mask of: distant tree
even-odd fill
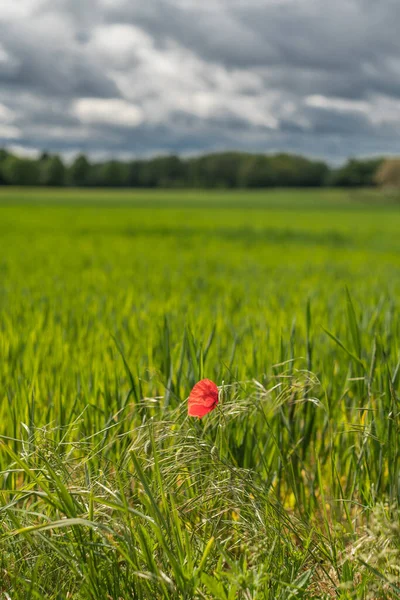
[[[189,180],[194,187],[219,188],[233,188],[238,187],[239,183],[238,175],[242,157],[241,153],[230,152],[211,154],[189,160]]]
[[[41,152],[40,161],[44,162],[48,160],[50,158],[50,154],[46,151]]]
[[[3,149],[0,149],[0,163],[1,163],[9,156],[9,152]]]
[[[5,182],[10,185],[25,186],[36,186],[40,184],[40,174],[39,161],[27,158],[20,158],[10,155],[2,162],[2,172]]]
[[[267,158],[269,167],[275,186],[286,187],[308,187],[319,186],[323,184],[329,169],[325,163],[313,161],[300,156],[282,153]]]
[[[391,158],[383,161],[380,165],[376,172],[375,176],[375,180],[376,184],[382,187],[388,188],[399,189],[400,187],[400,158]]]
[[[138,178],[138,187],[148,187],[150,188],[157,187],[158,181],[157,171],[154,167],[154,160],[149,160],[137,161],[136,165]]]
[[[142,168],[144,161],[139,160],[135,160],[128,163],[127,168],[127,183],[129,187],[142,187]]]
[[[238,178],[239,186],[243,188],[259,188],[272,187],[276,185],[276,177],[271,165],[270,161],[266,156],[260,155],[249,155],[243,155],[238,171]]]
[[[128,185],[128,167],[126,163],[113,160],[97,165],[93,177],[94,185],[98,185],[108,187],[124,187]]]
[[[351,159],[342,167],[332,171],[327,179],[327,185],[347,187],[353,187],[372,186],[376,185],[375,176],[378,169],[383,159],[373,159],[363,160]]]
[[[150,163],[152,174],[152,179],[159,187],[182,187],[186,181],[186,171],[187,171],[185,163],[178,157],[174,155],[163,157],[154,158]]]
[[[129,164],[129,173],[128,177],[131,185],[136,185],[139,187],[146,187],[150,188],[161,187],[181,187],[185,171],[185,166],[179,158],[174,156],[168,156],[164,157],[157,157],[147,160],[138,160]]]
[[[386,161],[382,166],[382,159],[357,160],[352,159],[338,169],[331,170],[324,162],[312,160],[293,154],[281,153],[273,155],[232,152],[214,153],[193,158],[184,159],[174,155],[162,156],[125,162],[114,160],[98,163],[90,163],[87,157],[82,154],[77,157],[69,168],[65,167],[60,157],[43,152],[39,160],[17,158],[2,150],[0,154],[0,184],[60,186],[64,185],[83,186],[170,188],[192,187],[205,188],[226,188],[313,187],[327,185],[344,187],[381,185],[382,178],[394,178],[398,163]]]
[[[311,187],[323,185],[329,171],[328,166],[322,162],[312,161],[300,156],[284,154],[279,154],[270,156],[262,155],[255,155],[247,154],[242,157],[239,173],[240,187],[260,188],[267,187]]]
[[[40,180],[41,184],[45,186],[49,186],[60,187],[65,185],[66,179],[66,170],[65,166],[59,156],[48,156],[44,159],[43,154],[40,163]]]
[[[70,182],[73,186],[80,187],[84,187],[90,184],[91,172],[91,166],[86,156],[82,154],[76,157],[69,170],[69,176]]]
[[[9,154],[6,150],[2,149],[0,149],[0,185],[4,185],[6,184],[6,180],[4,175],[3,174],[3,168],[2,166],[9,155]]]
[[[133,188],[141,187],[141,173],[142,165],[143,161],[139,160],[133,160],[127,164],[127,182],[129,187],[135,187]]]
[[[303,181],[302,185],[309,187],[317,187],[325,185],[330,172],[328,165],[325,162],[319,161],[314,162],[308,161],[308,167],[304,170],[302,180]]]

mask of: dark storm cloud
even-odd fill
[[[43,34],[43,30],[35,31],[27,24],[13,23],[8,25],[0,22],[0,39],[2,47],[9,56],[4,69],[0,69],[0,85],[3,89],[12,87],[16,92],[20,90],[28,90],[41,95],[79,97],[83,96],[102,97],[115,96],[118,92],[115,84],[95,61],[86,57],[84,52],[76,45],[69,48],[67,36],[63,39],[57,38],[57,34],[50,31],[48,37]],[[50,20],[49,28],[53,25]]]
[[[189,4],[154,0],[150,3],[121,2],[108,10],[107,19],[116,22],[131,22],[144,28],[161,44],[171,39],[176,41],[210,61],[220,62],[230,68],[289,68],[315,71],[317,78],[320,71],[327,74],[332,73],[335,79],[340,72],[344,75],[362,72],[363,65],[374,65],[380,69],[384,68],[385,57],[397,56],[400,49],[398,30],[400,12],[397,1],[385,0],[379,4],[360,0],[344,0],[329,3],[321,0],[256,2],[201,2]]]
[[[339,0],[333,4],[320,0],[157,0],[145,3],[139,0],[2,0],[0,7],[0,144],[69,152],[83,150],[92,153],[148,155],[155,152],[196,152],[229,149],[264,151],[288,150],[338,160],[350,155],[400,151],[400,73],[399,10],[397,1]]]

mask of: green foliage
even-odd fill
[[[76,157],[69,170],[70,183],[74,186],[80,187],[84,187],[90,184],[91,180],[91,166],[89,162],[85,156],[82,154]]]
[[[56,156],[49,156],[42,158],[40,165],[40,181],[41,185],[47,186],[58,187],[64,186],[66,181],[66,169],[60,157]]]
[[[189,160],[189,180],[193,187],[228,188],[233,188],[238,187],[238,173],[241,165],[245,159],[243,156],[237,153],[223,153],[219,154],[213,154],[198,158]]]
[[[1,164],[1,168],[2,176],[7,184],[11,185],[28,186],[35,186],[40,184],[40,173],[39,162],[35,160],[26,158],[18,158],[9,154]]]
[[[284,181],[286,187],[318,187],[324,185],[329,170],[326,164],[322,162],[311,161],[300,156],[294,156],[286,154],[279,154],[271,157],[260,156],[248,156],[243,162],[243,170],[241,174],[241,183],[242,187],[277,187],[282,186]]]
[[[355,159],[350,159],[344,166],[331,172],[327,179],[327,183],[330,185],[342,187],[349,187],[372,186],[376,185],[376,173],[382,162],[382,159],[359,160]]]
[[[4,150],[0,149],[0,185],[4,185],[7,183],[5,177],[3,173],[3,165],[5,161],[8,156],[8,153]]]
[[[173,155],[125,162],[115,160],[99,163],[90,163],[85,155],[80,154],[68,168],[64,165],[59,157],[44,153],[39,161],[27,161],[3,152],[0,156],[0,183],[7,183],[11,185],[30,185],[92,187],[175,188],[213,188],[220,189],[290,187],[321,187],[327,185],[332,186],[355,187],[372,186],[376,184],[376,172],[382,160],[351,160],[340,169],[332,170],[323,162],[310,160],[300,156],[281,153],[273,155],[227,152],[211,154],[194,158],[183,159]]]
[[[92,168],[91,183],[93,185],[104,187],[125,187],[128,183],[128,169],[126,165],[117,161],[110,161],[99,165],[96,165]]]
[[[400,212],[377,191],[368,192],[367,204],[340,190],[237,192],[66,190],[22,190],[2,188],[0,198],[0,596],[22,599],[118,600],[122,598],[232,599],[249,600],[398,598],[398,522],[400,447],[399,374]],[[220,406],[201,421],[187,418],[186,399],[194,382],[201,376],[212,378],[220,385]]]

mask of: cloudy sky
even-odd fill
[[[188,154],[227,149],[273,152],[283,150],[318,156],[337,162],[349,156],[400,152],[400,0],[11,0],[0,0],[0,146],[28,153],[40,148],[70,156],[82,150],[94,157],[151,155],[168,152]]]

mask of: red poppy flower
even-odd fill
[[[191,416],[202,417],[213,410],[218,403],[218,387],[214,382],[208,379],[204,379],[195,384],[189,396],[188,403],[188,415]]]

